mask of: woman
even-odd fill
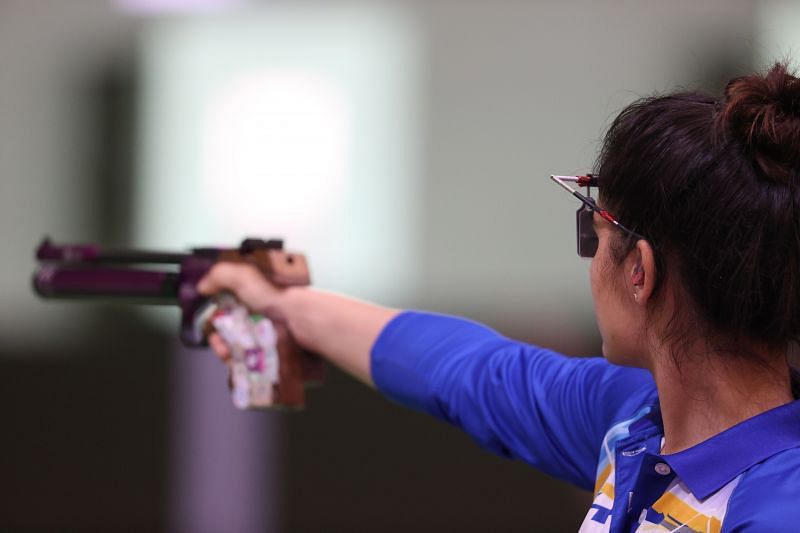
[[[209,295],[228,289],[252,309],[286,323],[300,343],[396,401],[458,425],[490,451],[523,460],[555,476],[594,491],[595,498],[580,531],[792,531],[800,529],[800,403],[793,394],[788,354],[800,336],[800,81],[777,64],[766,74],[733,79],[721,101],[692,92],[643,99],[624,109],[607,132],[595,177],[573,178],[580,185],[598,185],[598,202],[577,192],[579,200],[579,255],[592,256],[591,285],[605,358],[571,358],[508,339],[480,325],[453,317],[389,309],[308,288],[276,289],[249,266],[220,264],[202,282],[199,289]],[[224,360],[228,350],[216,335],[210,343]],[[565,177],[553,177],[569,189]]]

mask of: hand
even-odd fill
[[[276,306],[278,298],[287,290],[271,283],[255,266],[245,263],[220,262],[213,266],[207,274],[198,283],[197,288],[200,293],[209,296],[225,291],[230,292],[251,311],[263,314],[273,320],[283,321],[281,315]]]
[[[231,293],[250,310],[264,315],[273,320],[283,321],[282,313],[278,310],[277,301],[286,289],[275,286],[260,273],[253,265],[236,263],[220,262],[213,267],[204,278],[200,280],[197,287],[199,292],[205,295],[210,296],[226,291]],[[231,356],[230,350],[220,335],[212,332],[208,339],[209,345],[215,353],[223,362],[228,363]]]
[[[227,290],[251,310],[261,314],[273,321],[286,325],[295,341],[304,349],[320,356],[369,385],[373,386],[370,369],[371,349],[381,331],[400,311],[309,287],[278,287],[271,283],[253,265],[220,262],[199,282],[198,289],[201,293],[210,296]],[[208,341],[220,359],[228,362],[231,353],[219,335],[211,335]]]

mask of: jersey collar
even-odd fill
[[[665,460],[698,499],[705,499],[754,465],[776,454],[788,449],[800,446],[800,400],[796,400],[746,420],[692,447],[678,453],[661,456]],[[659,409],[652,412],[652,421],[663,428]]]

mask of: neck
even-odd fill
[[[769,360],[775,363],[766,364],[732,354],[717,355],[704,353],[697,350],[690,350],[683,353],[679,370],[668,353],[658,353],[651,368],[658,388],[665,438],[662,454],[671,454],[687,449],[745,420],[761,413],[792,401],[791,387],[788,366],[784,357],[774,357]]]

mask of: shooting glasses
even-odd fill
[[[588,174],[581,176],[571,176],[551,175],[551,179],[581,201],[581,205],[576,214],[577,238],[577,251],[579,256],[585,258],[593,258],[598,248],[598,237],[593,225],[593,216],[595,212],[601,217],[615,226],[638,239],[645,239],[641,235],[624,226],[609,212],[599,207],[591,196],[591,187],[599,187],[599,176]],[[586,196],[568,184],[574,183],[581,187],[586,187]]]

